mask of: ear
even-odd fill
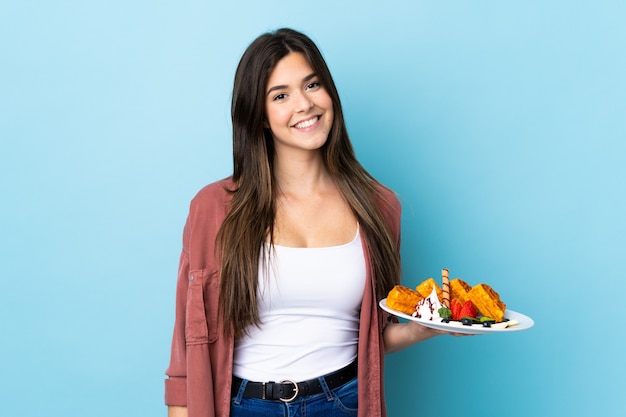
[[[263,123],[263,127],[266,129],[270,129],[269,123],[268,123],[267,119],[264,119]]]

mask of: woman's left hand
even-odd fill
[[[388,323],[384,330],[383,335],[385,346],[385,353],[391,353],[396,352],[412,345],[439,335],[468,336],[467,334],[434,329],[422,325],[414,321],[410,321],[406,323]]]

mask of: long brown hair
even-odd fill
[[[292,29],[280,29],[262,35],[252,42],[243,54],[235,74],[231,111],[233,134],[233,179],[235,183],[230,210],[220,229],[218,236],[221,261],[221,276],[219,300],[219,310],[224,322],[224,329],[232,329],[236,338],[244,334],[248,326],[260,324],[257,301],[257,287],[259,276],[259,259],[261,248],[268,236],[271,244],[274,224],[276,188],[273,175],[273,138],[264,126],[265,114],[265,92],[270,74],[280,60],[290,53],[299,52],[304,55],[332,99],[334,114],[333,125],[322,151],[325,166],[353,211],[368,242],[378,298],[383,298],[392,287],[399,282],[400,272],[399,254],[380,208],[381,197],[379,184],[358,162],[349,139],[336,86],[321,53],[309,37]]]

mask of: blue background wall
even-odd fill
[[[400,194],[404,203],[403,245],[404,283],[411,286],[430,276],[438,277],[442,266],[471,283],[488,282],[498,290],[510,308],[533,316],[537,326],[526,332],[465,338],[440,337],[388,357],[386,377],[390,415],[553,416],[624,416],[624,361],[621,318],[624,292],[626,140],[626,7],[622,1],[405,1],[231,2],[218,5],[204,1],[26,1],[2,1],[0,12],[0,369],[3,380],[0,397],[4,415],[127,416],[164,415],[162,381],[169,354],[175,280],[182,228],[190,198],[202,185],[230,174],[229,98],[234,68],[246,45],[261,32],[286,25],[302,30],[318,41],[338,84],[353,142],[365,167]]]

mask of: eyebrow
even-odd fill
[[[278,90],[282,90],[288,88],[288,85],[278,85],[272,87],[267,91],[266,96],[271,94],[274,91]],[[316,77],[316,73],[311,73],[303,79],[303,82],[307,82]]]

